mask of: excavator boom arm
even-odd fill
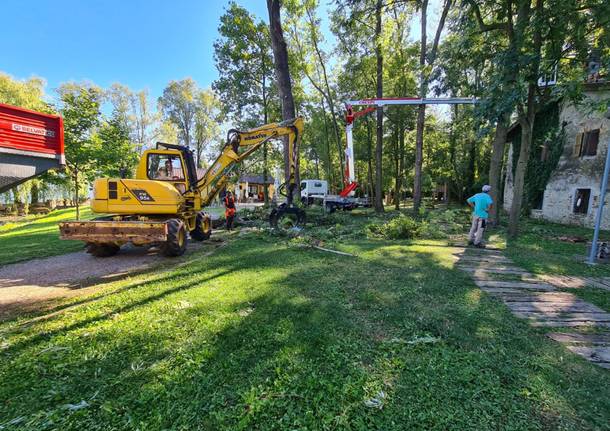
[[[230,175],[238,163],[246,159],[269,140],[288,136],[288,149],[290,157],[290,173],[286,182],[291,190],[296,186],[296,178],[295,178],[298,148],[303,128],[303,120],[300,116],[296,118],[278,123],[272,123],[245,131],[233,129],[228,132],[227,142],[221,153],[203,176],[197,183],[197,189],[202,197],[202,206],[208,206],[225,185]],[[289,201],[292,193],[289,193]]]

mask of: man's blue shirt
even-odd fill
[[[487,219],[489,215],[486,210],[489,205],[493,204],[493,200],[488,193],[481,192],[476,194],[473,196],[467,199],[467,202],[474,204],[474,209],[473,214],[481,218]]]

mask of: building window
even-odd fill
[[[573,209],[573,213],[578,214],[587,214],[588,212],[591,189],[576,189],[575,197]]]
[[[533,202],[532,209],[537,210],[542,210],[543,208],[544,195],[544,191],[542,192],[540,192],[535,198]]]
[[[600,129],[595,129],[582,133],[576,134],[576,141],[574,149],[574,155],[578,157],[589,156],[594,156],[597,154],[597,150],[599,139]]]

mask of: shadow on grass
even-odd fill
[[[349,245],[360,257],[356,260],[309,250],[291,249],[245,239],[229,246],[217,255],[193,263],[159,280],[149,280],[148,289],[128,290],[94,304],[93,316],[67,316],[54,327],[15,343],[3,352],[1,395],[10,402],[0,405],[0,413],[8,419],[23,414],[33,429],[47,423],[65,429],[106,428],[191,429],[475,429],[594,428],[608,423],[608,394],[602,373],[583,361],[566,362],[560,357],[561,349],[516,320],[502,305],[482,294],[463,273],[451,269],[432,251],[412,250],[406,244],[356,242]],[[383,410],[366,408],[363,402],[384,392]],[[70,412],[60,406],[86,400],[89,407]]]

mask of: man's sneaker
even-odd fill
[[[485,245],[481,243],[473,245],[477,248],[484,249],[485,249]]]

